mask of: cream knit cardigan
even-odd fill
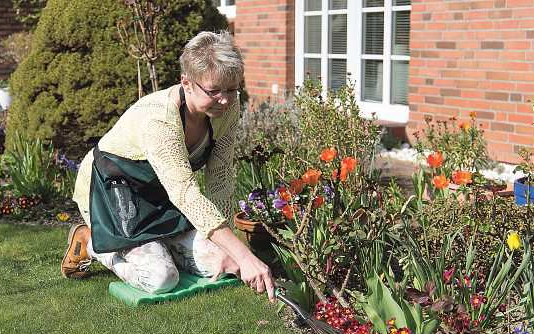
[[[192,172],[189,160],[189,154],[185,144],[185,137],[178,107],[170,98],[171,87],[143,97],[128,109],[117,122],[99,141],[99,149],[131,160],[148,160],[168,194],[170,200],[189,220],[196,229],[206,237],[232,216],[232,197],[235,181],[233,165],[235,135],[239,116],[238,98],[221,117],[211,119],[213,134],[216,144],[205,168],[205,180],[206,192],[202,194]],[[83,214],[89,212],[89,194],[93,157],[92,149],[82,161],[77,177],[73,199],[78,205]]]

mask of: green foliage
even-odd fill
[[[259,147],[266,151],[271,151],[276,148],[285,152],[292,150],[299,145],[300,133],[299,123],[300,121],[300,114],[294,107],[292,100],[288,98],[285,102],[278,104],[273,103],[268,100],[255,107],[243,108],[236,135],[238,139],[236,147],[236,155],[240,160],[251,156],[252,152]]]
[[[77,174],[77,172],[73,170],[69,169],[66,169],[61,172],[59,179],[58,191],[60,196],[68,199],[72,198],[74,191]]]
[[[529,319],[530,325],[534,327],[534,272],[531,268],[531,270],[525,270],[521,276],[521,284],[522,288],[521,293],[521,303],[525,312],[526,319]]]
[[[6,153],[5,161],[7,169],[7,173],[12,179],[13,192],[15,196],[37,196],[46,202],[50,200],[57,195],[56,181],[58,180],[59,172],[55,165],[55,155],[51,145],[47,145],[39,139],[32,141],[25,140],[20,134],[16,134],[13,148],[10,152]]]
[[[445,235],[452,235],[461,230],[463,237],[468,240],[476,235],[476,246],[479,251],[474,264],[484,270],[490,267],[495,255],[495,250],[503,241],[509,231],[517,231],[522,235],[527,235],[529,213],[526,207],[518,207],[514,202],[513,198],[501,198],[497,196],[489,200],[481,201],[476,204],[469,202],[461,202],[451,198],[441,198],[425,204],[417,214],[417,223],[413,223],[413,231],[419,246],[425,249],[429,249],[430,256],[438,256],[442,252],[441,247]],[[457,254],[462,257],[466,253],[460,252],[466,246],[456,238],[452,246]]]
[[[116,22],[126,15],[126,8],[121,1],[109,0],[90,2],[79,0],[49,0],[36,28],[30,53],[13,74],[10,83],[14,99],[10,110],[6,141],[7,150],[13,147],[14,132],[23,132],[31,139],[52,140],[53,146],[77,160],[84,155],[92,145],[89,139],[101,136],[110,129],[123,112],[137,99],[136,77],[137,65],[118,40]],[[160,26],[159,45],[163,53],[157,67],[161,87],[167,87],[178,82],[180,72],[178,58],[185,43],[201,30],[216,30],[226,27],[226,21],[209,2],[198,0],[171,1]],[[150,81],[146,78],[144,84],[147,88]]]
[[[299,144],[299,115],[294,110],[291,100],[287,100],[280,104],[273,104],[269,100],[262,103],[257,107],[249,109],[244,109],[239,121],[236,137],[238,139],[236,147],[237,167],[237,175],[236,196],[237,200],[245,199],[252,190],[262,186],[262,180],[267,188],[273,189],[277,181],[284,178],[287,158],[285,154],[275,154],[275,152],[286,152],[291,150]],[[261,154],[269,155],[269,159],[264,159],[259,163],[255,163],[255,156]]]
[[[432,311],[439,313],[445,329],[458,331],[471,330],[477,333],[500,327],[509,316],[500,310],[504,305],[510,309],[509,298],[515,294],[514,288],[521,290],[520,277],[530,266],[530,246],[526,242],[524,249],[515,254],[506,252],[506,247],[503,241],[506,227],[495,223],[495,219],[509,211],[517,211],[517,208],[506,206],[506,202],[500,202],[489,207],[491,213],[485,217],[483,209],[479,207],[480,212],[475,221],[476,211],[466,203],[460,204],[449,199],[445,204],[444,200],[438,200],[421,210],[418,217],[423,233],[406,224],[405,234],[406,240],[397,252],[407,255],[400,260],[404,263],[405,273],[414,289],[410,293],[416,302],[431,306]],[[491,222],[491,232],[483,227],[485,221]],[[518,223],[510,219],[507,223]],[[463,319],[469,319],[461,324]]]
[[[430,151],[441,152],[445,158],[443,169],[446,175],[450,177],[452,171],[460,170],[477,171],[487,168],[491,165],[491,161],[488,155],[486,142],[483,136],[483,131],[476,122],[476,116],[473,112],[469,122],[463,122],[458,125],[455,118],[452,118],[448,121],[432,121],[431,117],[425,118],[426,126],[421,133],[417,132],[414,134],[416,138],[416,142],[414,146],[418,153],[424,156]]]
[[[276,245],[272,245],[278,257],[289,280],[284,282],[280,282],[279,285],[283,287],[286,291],[286,295],[307,311],[311,313],[316,302],[316,297],[313,291],[308,284],[304,274],[295,260],[292,253],[285,249]]]
[[[382,334],[387,334],[392,326],[386,323],[392,319],[394,322],[394,327],[399,328],[408,327],[413,334],[430,334],[435,332],[439,325],[439,321],[432,316],[424,315],[421,306],[417,304],[413,305],[401,298],[396,300],[390,290],[384,284],[375,272],[373,276],[367,279],[367,285],[370,292],[366,302],[362,306],[373,325],[373,329]]]
[[[328,92],[326,96],[322,96],[322,88],[318,81],[306,80],[295,96],[295,105],[299,109],[301,129],[300,145],[289,153],[295,168],[299,171],[298,175],[308,168],[316,165],[321,150],[330,147],[334,147],[338,150],[338,154],[343,157],[350,156],[357,158],[364,165],[370,165],[374,160],[375,152],[380,142],[380,128],[376,122],[362,117],[356,100],[356,94],[354,86],[350,83],[334,92]]]

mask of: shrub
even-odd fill
[[[293,161],[298,162],[298,175],[314,165],[322,149],[329,147],[336,147],[341,156],[353,156],[361,162],[363,167],[372,166],[376,150],[380,142],[380,127],[372,120],[363,118],[357,104],[355,86],[351,83],[334,92],[330,92],[325,96],[321,95],[323,89],[318,81],[306,80],[295,96],[295,105],[300,110],[301,128],[300,145],[292,152]],[[365,168],[364,173],[368,174],[374,168]]]
[[[13,145],[14,132],[23,130],[28,137],[52,141],[55,147],[76,160],[91,147],[90,138],[102,136],[137,98],[136,75],[137,69],[136,62],[128,54],[118,40],[116,22],[125,16],[127,9],[120,1],[106,0],[97,2],[57,0],[49,0],[35,30],[31,53],[18,67],[10,81],[14,99],[9,116],[6,142],[8,151]],[[170,3],[160,25],[159,42],[163,54],[157,66],[161,87],[167,87],[177,82],[179,75],[178,57],[187,40],[202,30],[216,30],[226,27],[226,21],[209,2],[198,0],[181,0]],[[149,87],[149,79],[145,76],[144,86]]]
[[[415,132],[416,142],[414,146],[420,155],[426,155],[430,151],[443,153],[445,160],[443,165],[448,177],[450,171],[460,170],[477,171],[491,166],[491,160],[488,154],[486,142],[483,135],[483,130],[477,123],[476,112],[470,112],[470,120],[458,123],[454,117],[446,121],[438,120],[433,122],[430,116],[425,119],[426,127],[421,133]]]
[[[289,99],[282,103],[277,104],[272,103],[268,100],[262,103],[256,108],[244,109],[243,113],[239,121],[239,126],[237,132],[238,141],[236,147],[236,157],[241,158],[249,156],[255,148],[259,146],[265,149],[269,150],[276,147],[282,150],[289,150],[298,145],[300,138],[299,131],[300,133],[299,125],[300,117],[298,111],[294,110],[293,100]]]

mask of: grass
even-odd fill
[[[276,313],[275,306],[269,304],[266,295],[257,295],[250,289],[243,286],[225,288],[211,293],[200,294],[182,301],[133,308],[125,305],[108,294],[108,284],[118,279],[109,271],[99,264],[90,269],[96,273],[88,280],[73,280],[61,278],[59,267],[66,244],[67,229],[36,226],[26,226],[0,223],[0,333],[129,333],[289,333]]]

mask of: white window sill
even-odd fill
[[[368,118],[372,118],[373,112],[378,120],[387,121],[398,123],[407,124],[409,117],[409,107],[405,105],[388,105],[376,102],[359,101],[358,104],[363,117]]]

